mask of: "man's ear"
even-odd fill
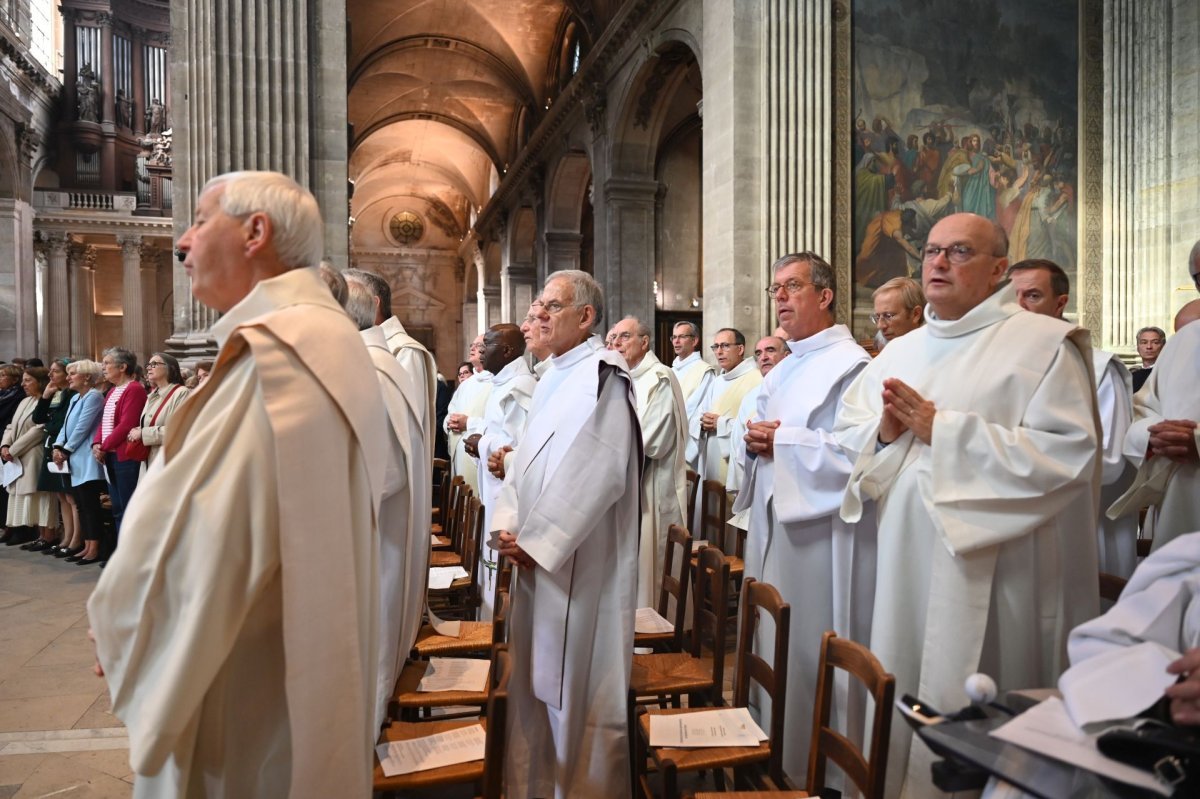
[[[833,301],[834,295],[832,290],[828,288],[819,289],[821,294],[820,307],[822,310],[829,309],[831,306]]]
[[[593,329],[596,318],[596,312],[594,307],[590,305],[585,305],[581,316],[580,327],[586,330],[590,333]]]
[[[247,231],[246,252],[248,256],[256,255],[272,241],[273,227],[269,216],[262,212],[253,212],[246,218],[244,225]]]

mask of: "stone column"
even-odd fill
[[[627,315],[633,315],[652,326],[655,312],[653,285],[655,270],[655,198],[659,189],[658,181],[612,177],[604,182],[604,196],[607,206],[605,230],[606,238],[606,269],[602,281],[605,289],[607,325]]]
[[[47,254],[46,293],[44,303],[44,311],[46,318],[46,351],[51,358],[66,356],[72,354],[70,277],[68,261],[68,251],[69,237],[63,233],[52,233],[46,236]]]
[[[176,239],[184,232],[192,216],[196,193],[211,176],[236,169],[262,169],[282,171],[314,191],[324,218],[325,254],[338,268],[347,266],[348,239],[345,3],[337,0],[315,0],[306,4],[278,4],[277,13],[267,14],[266,6],[241,0],[171,0],[172,46],[170,50],[174,149],[188,157],[177,159],[172,183]],[[176,353],[194,359],[214,349],[204,334],[211,316],[197,312],[185,273],[176,265],[174,282],[175,322],[169,345]]]
[[[141,137],[145,134],[144,113],[146,107],[144,71],[145,67],[144,52],[144,42],[145,31],[137,27],[132,27],[130,40],[132,61],[131,68],[133,112],[132,113],[131,127],[135,137]]]
[[[142,339],[145,347],[145,358],[148,360],[151,353],[162,346],[159,329],[158,304],[157,299],[158,271],[161,260],[166,254],[159,246],[149,241],[142,241],[140,256],[140,290],[142,299],[141,310]]]
[[[69,288],[71,299],[71,356],[76,357],[95,358],[93,280],[94,274],[95,252],[93,248],[72,242],[68,247]]]
[[[27,202],[18,199],[0,198],[0,251],[6,255],[0,262],[0,352],[29,357],[39,352],[36,290],[36,265],[33,247],[33,209]]]
[[[546,231],[545,236],[546,268],[547,277],[552,272],[569,269],[579,269],[581,261],[581,251],[582,235],[575,232],[553,231]]]
[[[122,304],[124,311],[122,325],[122,346],[134,353],[144,362],[146,353],[146,346],[142,316],[143,308],[143,301],[141,271],[141,257],[142,237],[137,235],[118,235],[116,239],[122,253]]]
[[[496,286],[483,286],[479,292],[479,302],[482,309],[481,318],[483,322],[481,330],[485,330],[502,321],[502,308],[500,302],[500,288]]]

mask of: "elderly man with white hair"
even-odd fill
[[[603,296],[599,285],[585,272],[569,270],[552,273],[536,304],[536,320],[552,358],[536,388],[525,434],[499,497],[492,527],[499,551],[517,564],[509,638],[515,677],[510,684],[505,795],[515,798],[548,797],[619,799],[630,794],[626,701],[632,662],[640,505],[641,439],[630,377],[619,354],[591,346],[592,330],[603,316]]]
[[[376,663],[378,515],[387,461],[386,414],[369,356],[356,330],[318,275],[323,226],[312,194],[278,172],[238,172],[215,177],[200,192],[193,224],[178,242],[195,299],[223,314],[210,331],[220,349],[213,375],[175,414],[161,453],[140,483],[123,519],[122,542],[87,604],[100,666],[108,680],[114,712],[128,727],[135,796],[370,796]]]
[[[481,432],[484,426],[484,413],[493,387],[492,383],[493,375],[482,366],[483,334],[475,338],[470,346],[468,359],[475,371],[473,375],[459,385],[451,399],[447,415],[443,423],[443,429],[446,434],[451,462],[451,475],[462,476],[464,481],[477,495],[481,492],[478,477],[478,461],[466,450],[465,441],[470,435]]]

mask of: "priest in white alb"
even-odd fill
[[[509,690],[505,795],[511,799],[621,799],[630,795],[629,749],[626,706],[633,647],[642,453],[630,379],[619,354],[591,347],[591,331],[604,313],[601,287],[585,272],[568,270],[552,273],[539,299],[538,321],[553,357],[536,390],[526,432],[498,502],[493,522],[498,550],[517,564],[509,638],[514,674]]]
[[[745,482],[733,508],[735,514],[750,510],[745,553],[745,575],[774,585],[791,607],[784,768],[795,782],[805,781],[821,638],[826,629],[861,642],[865,634],[873,575],[873,519],[856,526],[841,520],[837,514],[852,462],[831,435],[843,391],[870,359],[844,325],[834,323],[835,272],[818,254],[807,252],[783,256],[772,267],[773,281],[769,289],[791,352],[763,378],[754,422],[749,423],[746,435]],[[770,663],[772,640],[761,634],[754,651]],[[756,700],[754,709],[767,724],[768,713],[778,712]]]
[[[754,420],[762,385],[761,383],[745,395],[734,418],[730,435],[730,454],[725,488],[731,497],[736,497],[742,487],[744,475],[744,463],[746,451],[745,436],[749,422]],[[755,344],[754,359],[761,375],[765,378],[771,369],[790,353],[786,340],[778,336],[772,335],[761,339]],[[748,522],[748,513],[739,518],[730,519],[730,523],[745,529]]]
[[[1001,689],[1053,685],[1066,664],[1066,636],[1074,625],[1098,613],[1096,502],[1100,473],[1100,433],[1087,332],[1062,321],[1021,310],[1012,286],[1001,287],[1007,265],[1007,237],[996,223],[974,214],[953,214],[933,226],[923,251],[922,283],[928,302],[925,326],[891,342],[847,391],[837,425],[838,441],[857,456],[841,513],[848,522],[865,518],[878,503],[878,568],[870,648],[896,677],[896,689],[950,711],[968,703],[963,681],[974,672],[991,674]],[[887,796],[930,797],[932,755],[901,722],[892,726]]]
[[[668,531],[671,524],[686,526],[687,491],[684,456],[686,425],[683,397],[674,372],[657,358],[651,349],[651,333],[648,326],[634,317],[627,317],[613,326],[614,349],[624,357],[634,384],[637,412],[642,434],[645,459],[645,467],[642,478],[642,498],[641,533],[638,562],[638,607],[657,607],[662,581]]]
[[[671,341],[676,356],[670,366],[676,374],[685,402],[685,409],[690,419],[703,398],[705,390],[715,374],[713,366],[703,359],[702,353],[699,348],[701,343],[699,327],[691,322],[679,322],[674,325]]]
[[[1096,382],[1099,414],[1103,436],[1101,489],[1098,496],[1098,563],[1101,572],[1128,579],[1137,564],[1136,541],[1138,534],[1138,519],[1135,514],[1109,520],[1103,512],[1130,487],[1135,470],[1124,457],[1123,444],[1132,419],[1132,378],[1129,371],[1114,353],[1092,348],[1093,376]],[[1052,261],[1041,259],[1029,259],[1009,266],[1008,275],[1015,289],[1018,303],[1026,310],[1061,320],[1069,298],[1070,282],[1064,270]]]
[[[469,352],[469,360],[476,371],[469,379],[459,385],[452,398],[443,425],[447,438],[451,462],[451,476],[463,476],[464,481],[478,496],[479,488],[477,472],[477,461],[466,452],[464,443],[467,436],[482,429],[484,411],[492,386],[492,375],[481,366],[482,334],[472,342]]]
[[[209,330],[220,350],[211,377],[175,412],[161,454],[143,477],[123,519],[122,540],[87,604],[99,663],[108,681],[114,712],[127,727],[135,797],[370,797],[376,667],[378,515],[389,451],[382,433],[388,425],[372,362],[355,328],[318,275],[323,226],[314,196],[279,173],[243,172],[216,176],[200,191],[193,224],[177,242],[194,298],[223,315]]]
[[[1155,550],[1179,535],[1200,529],[1200,362],[1200,324],[1192,323],[1179,328],[1162,349],[1146,382],[1134,397],[1134,419],[1124,442],[1124,454],[1137,469],[1132,487],[1107,510],[1109,518],[1138,514],[1141,508],[1149,506],[1145,526],[1151,530]],[[1187,260],[1192,281],[1200,288],[1200,244],[1198,240]]]
[[[379,433],[389,446],[379,519],[380,554],[379,560],[380,607],[374,729],[382,727],[390,697],[419,630],[425,602],[430,546],[428,531],[429,509],[415,499],[431,484],[430,463],[424,456],[422,411],[426,390],[395,359],[380,327],[376,326],[375,298],[366,284],[352,274],[347,281],[346,312],[357,326],[373,363],[387,414],[387,429]]]
[[[701,485],[709,479],[726,484],[730,456],[734,449],[731,440],[736,414],[745,396],[760,386],[763,376],[754,359],[745,357],[745,336],[734,328],[723,328],[715,334],[712,350],[719,366],[716,375],[708,384],[703,397],[689,419],[686,460],[699,475]],[[694,529],[699,531],[700,509],[699,502],[693,522]]]
[[[502,482],[490,473],[487,467],[489,458],[504,447],[516,448],[524,431],[537,380],[524,360],[525,342],[518,326],[502,322],[492,327],[483,335],[481,361],[484,370],[492,374],[492,388],[483,413],[483,424],[479,432],[470,434],[464,441],[466,452],[477,459],[481,501],[484,507],[484,529],[489,531]],[[481,551],[478,578],[481,604],[480,621],[492,620],[497,564],[493,550],[480,541]]]

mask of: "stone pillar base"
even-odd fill
[[[219,350],[214,339],[203,332],[168,337],[165,342],[167,353],[177,358],[182,366],[192,368],[197,362],[205,360],[215,360]]]

